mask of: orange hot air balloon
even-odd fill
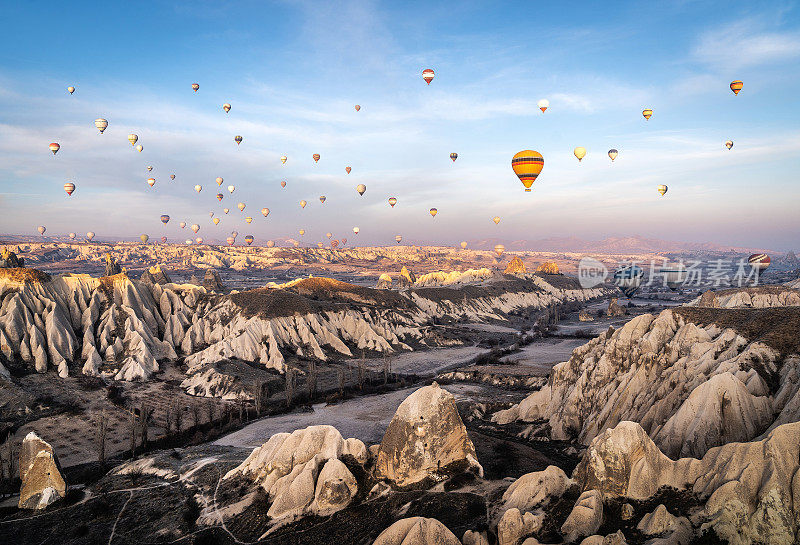
[[[315,154],[312,155],[313,160],[316,162],[318,162],[320,159],[320,155],[315,153]]]
[[[220,186],[221,186],[224,181],[225,180],[221,177],[217,177],[216,180],[215,180],[219,187]]]
[[[300,204],[301,208],[305,208],[306,204],[307,206],[307,201],[303,200],[301,200],[299,204]]]
[[[284,155],[285,156],[281,156],[280,161],[281,159],[282,164],[285,164],[288,158]]]
[[[725,146],[730,150],[733,146],[733,141],[731,140],[729,140],[725,142]]]
[[[52,142],[54,143],[50,143],[49,146],[50,152],[51,150],[54,155],[59,151],[60,148],[60,146],[58,143]]]
[[[231,110],[231,106],[229,103],[225,103],[224,105],[223,103],[223,110],[227,113]]]
[[[499,216],[495,216],[492,220],[495,224],[500,224],[498,223],[502,220],[501,219]]]
[[[398,200],[394,197],[390,197],[388,200],[388,202],[392,208],[394,207],[397,201]]]
[[[740,92],[743,87],[743,82],[739,80],[736,80],[732,82],[731,81],[730,88],[735,95],[736,95]]]
[[[398,245],[402,240],[402,236],[400,235],[396,235],[395,240]]]
[[[63,187],[66,193],[71,196],[71,195],[74,191],[76,187],[74,183],[70,182],[66,182]]]
[[[649,108],[647,108],[642,111],[642,114],[646,120],[649,120],[653,113],[653,110]]]
[[[154,178],[149,178],[148,177],[147,182],[150,187],[153,187],[156,181]]]
[[[216,193],[216,197],[220,203],[223,199],[224,195],[222,193],[218,193],[217,195]]]
[[[328,232],[327,234],[326,232],[326,236],[329,240],[332,236],[332,233]]]
[[[355,107],[355,111],[360,111],[361,107],[360,105],[356,104]]]
[[[171,180],[174,180],[176,176],[175,174],[171,174],[170,177]]]
[[[323,244],[322,242],[318,242],[317,244],[318,248],[321,248],[319,249],[323,248]]]
[[[215,225],[218,225],[220,222],[221,221],[220,218],[213,218],[212,220]]]
[[[285,180],[283,182],[282,180],[280,184],[282,188],[285,188],[287,183]]]
[[[512,168],[524,186],[526,192],[530,192],[533,184],[542,170],[544,165],[544,161],[543,157],[539,152],[532,150],[524,150],[514,155],[511,162]]]
[[[237,204],[237,208],[238,208],[240,212],[244,210],[246,206],[245,203],[241,203],[241,202]]]
[[[305,232],[305,230],[303,229],[299,229],[299,234],[302,236],[304,236]]]
[[[429,85],[434,78],[435,75],[434,70],[430,69],[424,69],[422,73],[423,78],[426,82]]]
[[[197,92],[199,89],[199,84],[197,83],[193,83],[191,86],[194,92]]]
[[[268,208],[265,207],[261,209],[261,212],[264,217],[266,217],[268,216],[270,212],[269,208]]]
[[[345,169],[347,174],[349,174],[351,171],[351,167],[349,166],[348,165]]]
[[[466,249],[468,245],[469,244],[465,241],[462,241],[460,244],[460,245],[462,249]]]
[[[429,211],[430,215],[433,217],[435,217],[438,213],[438,209],[436,208],[431,208]]]
[[[246,223],[250,224],[251,222],[252,224],[253,218],[249,216],[245,218]]]

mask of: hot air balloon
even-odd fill
[[[202,237],[198,237],[195,239],[195,243],[199,245],[202,244],[203,244],[203,239]]]
[[[275,246],[275,242],[271,240],[268,240],[266,244],[268,248],[273,248]]]
[[[254,240],[254,238],[252,235],[248,235],[245,237],[245,241],[248,246],[252,244]]]
[[[162,244],[165,244],[167,242],[167,238],[166,236],[162,236],[160,239]]]
[[[642,111],[642,114],[646,120],[649,120],[653,113],[653,110],[649,108],[647,108]]]
[[[396,235],[395,238],[396,243],[398,243],[399,244],[402,240],[402,236],[400,235]]]
[[[341,240],[341,244],[344,245],[347,243],[347,239],[346,238],[342,238]]]
[[[75,87],[73,86],[69,86],[67,89],[70,94],[73,94],[75,90]]]
[[[316,162],[318,162],[320,159],[320,155],[315,153],[315,154],[312,155],[313,160]]]
[[[176,176],[175,174],[171,174],[170,177],[171,180],[174,180]]]
[[[498,257],[498,258],[502,257],[503,253],[504,253],[505,249],[504,245],[500,244],[494,246],[494,250]]]
[[[165,214],[163,215],[161,215],[160,218],[161,222],[166,225],[170,220],[170,216]]]
[[[305,207],[307,203],[305,200],[301,200],[299,204],[300,204],[301,208],[305,208]]]
[[[213,218],[212,221],[215,225],[218,225],[220,222],[221,221],[220,218]]]
[[[130,134],[129,134],[127,138],[129,142],[130,142],[132,146],[136,146],[135,145],[138,140],[138,135],[132,133]]]
[[[426,82],[429,86],[430,82],[434,79],[435,74],[433,70],[431,69],[424,69],[422,73],[422,77]]]
[[[466,241],[462,241],[460,244],[460,245],[462,249],[466,249],[468,245]]]
[[[771,261],[770,257],[766,254],[761,253],[759,254],[753,254],[748,257],[748,263],[750,267],[760,273],[767,269],[770,265]]]
[[[325,204],[325,200],[328,198],[324,195],[320,195],[319,198],[319,202],[322,202],[320,203]]]
[[[586,149],[583,147],[576,147],[573,152],[575,156],[579,161],[580,162],[585,157],[586,153]]]
[[[270,212],[269,208],[268,208],[265,207],[261,209],[261,212],[264,217],[266,217],[268,216]]]
[[[221,177],[217,177],[215,180],[218,186],[221,186],[224,181],[225,180]]]
[[[544,165],[544,160],[542,156],[539,152],[531,150],[524,150],[514,155],[511,162],[512,168],[524,186],[526,192],[530,192],[533,184],[542,170]]]
[[[51,150],[54,155],[59,151],[60,148],[60,146],[58,143],[52,142],[54,143],[50,143],[49,146],[50,152]]]
[[[86,238],[91,242],[95,236],[95,233],[90,231],[86,233]]]
[[[282,180],[280,184],[282,188],[285,188],[287,183],[285,180],[283,182]]]
[[[214,213],[215,212],[211,211],[210,210],[209,215],[212,219],[214,217]]]
[[[45,231],[46,233],[46,228],[47,227],[39,225],[37,229],[40,235],[44,235]]]
[[[435,217],[437,215],[438,211],[438,209],[436,208],[431,208],[429,211],[430,215],[433,217]]]
[[[643,269],[635,265],[624,267],[614,272],[614,282],[626,297],[631,298],[634,293],[636,292],[641,284],[644,274]]]
[[[69,236],[70,240],[74,240],[76,237],[77,236],[76,233],[72,232],[70,232],[68,236]]]
[[[151,172],[153,170],[153,166],[148,165],[146,168],[148,171],[149,172]]]
[[[150,237],[146,234],[143,234],[139,237],[142,243],[145,244],[148,242],[149,238]]]
[[[492,220],[495,224],[499,224],[499,223],[501,219],[499,216],[496,216],[492,218]]]
[[[94,121],[95,126],[101,134],[105,131],[108,126],[108,122],[107,120],[102,118],[99,118]]]
[[[361,107],[360,105],[356,104],[355,107],[355,111],[360,111]]]
[[[366,186],[363,184],[359,184],[356,188],[357,191],[362,197],[366,190]]]
[[[232,106],[228,103],[224,103],[226,104],[223,104],[223,110],[227,113],[230,111],[231,107]]]
[[[733,146],[733,142],[732,140],[728,140],[725,142],[725,146],[730,150]]]
[[[354,227],[353,230],[354,234],[358,235],[360,231],[359,227]]]
[[[668,190],[668,189],[667,185],[661,184],[662,185],[658,185],[657,188],[658,192],[663,196]]]
[[[327,234],[326,232],[326,236],[329,240],[332,236],[332,233],[328,232]]]
[[[321,248],[319,249],[323,248],[323,244],[322,242],[318,242],[317,244],[318,248]]]
[[[153,187],[156,181],[154,178],[149,178],[148,177],[147,182],[150,187]]]
[[[235,186],[231,185],[229,185],[228,187],[227,185],[227,190],[232,194],[235,190]]]
[[[303,229],[299,229],[299,233],[302,237],[305,234],[305,230]]]
[[[235,143],[238,145],[240,145],[243,140],[243,137],[239,135],[236,135],[234,138]]]
[[[670,290],[675,291],[679,289],[684,284],[688,278],[688,270],[681,264],[674,266],[661,268],[659,274],[664,280],[664,282]]]
[[[285,164],[288,158],[284,155],[285,156],[281,156],[280,161],[281,159],[282,164]]]
[[[540,99],[537,104],[539,108],[543,113],[548,109],[549,105],[549,100],[545,99]]]
[[[397,201],[398,200],[394,197],[390,197],[388,200],[388,202],[392,208],[394,207]]]
[[[137,145],[135,149],[139,152],[141,152],[143,151],[143,147],[140,143],[139,145]]]
[[[610,149],[608,152],[608,155],[612,162],[615,160],[618,155],[618,150],[614,149]]]
[[[190,239],[186,239],[185,242],[185,244],[189,245],[193,244],[193,241]]]
[[[184,228],[185,228],[187,224],[185,223],[187,222],[182,221],[179,223],[179,227],[183,229]]]
[[[736,81],[731,82],[730,87],[730,88],[736,96],[740,92],[743,87],[743,82],[739,80],[734,80]]]
[[[70,182],[66,182],[63,187],[66,193],[71,196],[71,195],[74,191],[76,187],[74,183]]]
[[[458,154],[454,152],[450,154],[450,157],[453,162],[455,162],[458,157]]]
[[[331,248],[334,249],[338,248],[339,244],[339,240],[332,240],[331,243]]]
[[[194,92],[197,92],[199,88],[199,84],[197,83],[193,83],[191,86]]]
[[[240,203],[237,204],[237,208],[238,208],[240,212],[244,210],[246,206],[245,203],[240,202]]]
[[[351,171],[351,167],[349,166],[348,165],[345,169],[347,174],[349,174]]]
[[[218,193],[217,195],[216,193],[216,198],[221,202],[224,196],[222,193]]]
[[[200,230],[200,226],[196,224],[194,224],[191,226],[191,230],[195,233],[196,233]]]
[[[203,186],[199,184],[195,185],[197,186],[194,186],[194,190],[198,192],[199,193],[203,190]]]
[[[251,222],[252,224],[253,218],[249,216],[245,218],[246,223],[250,224]]]
[[[235,237],[231,236],[228,236],[226,240],[229,245],[232,246],[234,245],[235,241]]]
[[[223,211],[226,214],[228,214],[230,210],[229,208],[224,208]]]

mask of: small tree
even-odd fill
[[[136,416],[134,412],[130,410],[130,445],[131,459],[135,458],[136,445],[137,427]]]
[[[196,429],[200,424],[201,406],[197,403],[192,403],[191,409],[193,416],[193,424]]]
[[[141,444],[143,449],[146,449],[148,445],[148,429],[151,422],[153,413],[153,409],[146,403],[142,403],[140,407],[140,415],[141,437]]]
[[[182,430],[183,414],[183,409],[176,404],[173,407],[176,432],[180,434]]]
[[[312,360],[309,364],[309,368],[307,378],[307,385],[309,400],[311,400],[315,397],[317,389],[317,383],[318,377],[317,366],[316,362]]]
[[[365,374],[365,363],[363,358],[359,360],[358,365],[357,373],[358,387],[359,391],[363,390],[363,386]]]
[[[165,416],[165,427],[166,435],[169,436],[172,430],[173,420],[173,409],[172,405],[168,405],[165,411],[164,418]]]
[[[105,448],[107,433],[107,415],[104,408],[97,419],[97,425],[98,427],[97,432],[98,460],[101,464],[105,462]]]
[[[206,403],[207,420],[209,424],[213,423],[216,417],[216,405],[214,401],[210,401]]]
[[[337,370],[337,375],[339,387],[340,397],[344,397],[344,392],[346,376],[345,371],[342,367]]]
[[[295,385],[295,377],[294,368],[288,367],[285,373],[285,389],[286,401],[287,407],[291,407],[293,401]]]

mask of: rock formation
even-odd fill
[[[373,543],[373,545],[462,545],[457,537],[446,527],[442,523],[435,519],[420,517],[412,517],[399,520],[383,531]]]
[[[0,256],[0,268],[24,268],[24,258],[18,258],[16,254],[8,249],[4,247]]]
[[[62,498],[66,495],[66,486],[57,457],[51,445],[44,441],[34,432],[30,432],[23,441],[19,457],[20,478],[22,482],[18,507],[24,509],[41,509]]]
[[[583,322],[594,321],[595,319],[594,315],[587,309],[581,309],[579,312],[579,321]]]
[[[581,495],[576,502],[572,510],[561,527],[561,532],[565,537],[567,541],[574,541],[579,538],[592,535],[599,529],[603,521],[603,496],[602,492],[595,490],[586,490]]]
[[[392,279],[390,275],[382,273],[379,278],[376,285],[376,289],[392,289]]]
[[[627,314],[627,310],[622,306],[618,304],[618,298],[612,298],[609,303],[606,313],[607,317],[618,317],[623,316]]]
[[[164,285],[172,283],[167,271],[163,269],[160,265],[156,265],[149,268],[142,273],[140,280],[147,283],[154,284]]]
[[[436,481],[454,472],[474,471],[481,475],[483,470],[477,460],[474,447],[458,412],[453,395],[434,384],[418,389],[400,404],[386,431],[378,453],[375,472],[377,477],[386,479],[397,486],[404,487],[428,481]]]
[[[549,262],[545,262],[540,265],[536,268],[536,272],[540,272],[550,274],[561,274],[557,263],[551,261]]]
[[[767,308],[793,306],[800,306],[800,289],[789,286],[760,286],[748,288],[738,288],[716,291],[706,291],[698,298],[686,305],[692,307],[726,308],[730,309],[739,308]]]
[[[417,279],[413,272],[411,271],[404,265],[401,270],[399,276],[397,280],[398,284],[398,287],[403,288],[412,286],[416,283]]]
[[[205,273],[203,278],[202,285],[207,291],[216,292],[223,292],[225,289],[223,285],[219,274],[216,270],[212,269],[207,269]]]
[[[122,273],[122,269],[114,258],[110,253],[106,253],[104,257],[105,261],[105,269],[104,276],[109,277]]]
[[[548,466],[545,470],[526,474],[515,481],[503,494],[504,508],[516,508],[523,512],[546,507],[553,499],[561,497],[572,482],[561,469],[555,466]]]
[[[503,274],[526,274],[526,268],[523,262],[518,255],[513,257],[513,258],[506,267]]]

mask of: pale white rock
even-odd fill
[[[471,530],[467,530],[464,535],[462,539],[462,545],[489,545],[488,536],[487,538],[486,532],[480,532]]]
[[[561,533],[566,537],[567,541],[574,541],[578,538],[594,534],[601,527],[603,520],[603,492],[596,490],[587,490],[581,494],[572,510],[563,524],[561,528]]]
[[[637,529],[647,536],[654,536],[662,534],[672,530],[676,523],[677,518],[669,512],[663,504],[659,504],[654,511],[645,515],[637,525]]]
[[[555,466],[548,466],[545,470],[526,474],[515,480],[502,496],[505,508],[516,508],[523,512],[546,507],[554,499],[560,498],[572,482],[562,470]]]
[[[442,523],[435,519],[420,517],[412,517],[399,520],[384,530],[373,543],[373,545],[462,545],[456,536],[446,527]]]
[[[541,513],[522,512],[516,508],[507,509],[498,523],[497,528],[498,545],[519,545],[525,537],[541,529],[544,521],[544,515]]]
[[[313,513],[322,516],[329,515],[346,507],[358,491],[358,485],[355,478],[347,467],[339,459],[330,459],[325,464],[317,479],[314,500],[309,510]]]

